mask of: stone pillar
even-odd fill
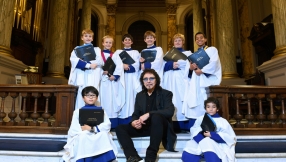
[[[233,33],[234,28],[233,17],[232,0],[216,0],[216,10],[217,30],[218,50],[222,66],[222,75],[223,79],[236,78],[238,78],[238,76],[236,68],[236,58],[234,40],[234,31]]]
[[[11,39],[13,22],[14,10],[15,0],[1,0],[0,3],[1,8],[0,9],[0,55],[8,56],[14,58],[12,55],[12,50],[10,49],[10,45]]]
[[[116,6],[115,4],[113,5],[107,5],[107,14],[108,12],[107,17],[107,22],[106,31],[106,35],[108,35],[112,36],[114,40],[115,40],[116,34],[115,24],[116,22],[115,14],[116,12]],[[113,53],[115,51],[115,47],[116,47],[115,41],[114,42],[112,48]]]
[[[49,58],[49,66],[47,74],[47,77],[54,78],[64,78],[64,62],[65,56],[67,52],[66,50],[67,40],[68,17],[69,5],[69,0],[52,0],[51,2],[50,9],[49,22],[50,20],[48,32],[49,38],[49,46],[48,50]]]
[[[275,35],[276,49],[275,49],[273,58],[275,58],[281,56],[286,55],[286,31],[285,33],[286,25],[286,20],[285,22],[286,12],[285,8],[286,6],[286,1],[284,0],[271,0],[274,27]]]
[[[86,29],[90,29],[91,27],[91,0],[83,0],[82,3],[82,10],[81,19],[80,30],[79,30],[81,34],[82,30]],[[84,44],[83,43],[83,42],[80,37],[80,45]]]
[[[255,75],[254,58],[253,54],[252,53],[252,44],[248,37],[251,31],[251,27],[252,28],[249,21],[249,17],[248,0],[239,0],[238,2],[237,0],[238,7],[238,11],[239,17],[238,15],[240,27],[240,35],[241,49],[241,53],[243,65],[243,76],[245,79],[249,79],[251,76]]]
[[[167,4],[166,9],[167,7],[167,36],[168,46],[168,50],[173,47],[173,43],[172,39],[175,34],[177,33],[176,20],[176,15],[177,5],[175,4]]]
[[[194,39],[195,34],[200,31],[200,32],[204,32],[203,22],[202,11],[202,4],[201,0],[193,0],[193,35],[194,33],[193,39]],[[194,51],[197,51],[198,49],[198,47],[195,41],[194,42]]]

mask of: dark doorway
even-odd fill
[[[134,40],[133,39],[132,49],[137,50],[140,52],[144,49],[146,48],[146,43],[144,41],[144,33],[149,30],[154,32],[154,33],[156,32],[154,26],[150,23],[147,21],[137,21],[133,23],[132,23],[128,29],[128,33],[131,34]],[[156,45],[156,42],[155,43]]]

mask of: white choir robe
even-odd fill
[[[207,77],[203,74],[199,75],[197,75],[193,70],[191,79],[189,79],[188,87],[187,88],[184,98],[182,113],[188,118],[192,118],[196,119],[198,117],[202,115],[204,115],[205,111],[204,106],[204,102],[207,98],[206,90],[205,88],[210,86],[213,85],[219,85],[221,81],[222,77],[221,65],[217,49],[214,47],[209,47],[205,50],[206,52],[210,58],[209,64],[208,64],[201,69],[203,73],[211,74],[211,75]]]
[[[162,87],[172,92],[173,92],[173,96],[172,101],[175,107],[175,110],[174,115],[172,118],[173,121],[184,121],[189,120],[182,114],[183,98],[184,100],[185,91],[188,86],[188,75],[189,71],[190,63],[187,58],[187,60],[178,60],[179,67],[177,67],[181,70],[171,70],[164,72],[164,76],[163,83]],[[181,53],[183,53],[187,56],[191,55],[192,54],[191,51],[185,51]]]
[[[237,139],[235,134],[233,130],[228,121],[221,117],[213,117],[212,119],[215,121],[217,129],[216,132],[225,142],[226,143],[218,143],[209,137],[206,137],[203,139],[198,143],[193,139],[198,133],[202,131],[201,125],[204,115],[199,117],[198,117],[193,127],[192,126],[190,130],[191,136],[191,140],[187,142],[184,151],[194,155],[200,155],[205,152],[214,152],[222,161],[223,162],[234,162],[236,161],[235,154],[235,146]]]
[[[122,108],[125,103],[125,82],[123,64],[120,57],[117,52],[112,55],[112,59],[116,65],[115,71],[114,71],[113,75],[118,75],[120,76],[118,80],[116,81],[111,81],[109,80],[107,75],[102,75],[100,85],[100,89],[99,93],[100,101],[101,105],[106,112],[109,118],[118,118],[118,114],[119,112]],[[111,55],[108,53],[104,53],[105,58],[107,59]],[[102,74],[103,73],[103,69],[101,73]]]
[[[74,112],[70,128],[69,127],[67,143],[64,147],[65,152],[62,158],[66,162],[75,162],[79,159],[90,157],[102,154],[113,150],[115,157],[118,153],[117,147],[112,138],[112,134],[108,131],[110,131],[111,124],[109,119],[105,112],[104,115],[104,122],[97,126],[100,132],[97,132],[97,130],[95,127],[94,129],[96,133],[92,133],[86,130],[82,132],[79,122],[79,109],[76,109]]]
[[[73,50],[70,57],[71,65],[71,69],[69,78],[68,83],[70,85],[78,86],[78,91],[76,99],[75,109],[77,109],[83,107],[85,104],[82,97],[81,93],[83,88],[84,88],[87,86],[94,86],[98,91],[101,77],[101,67],[103,64],[103,62],[101,56],[101,52],[100,48],[96,47],[94,47],[94,48],[96,55],[96,60],[93,60],[89,62],[97,64],[97,67],[95,69],[91,69],[83,71],[83,70],[76,68],[77,63],[78,65],[79,58],[78,58]]]
[[[132,58],[132,59],[136,62],[131,65],[134,67],[135,71],[134,73],[124,73],[125,81],[125,103],[121,110],[120,109],[118,118],[123,119],[130,117],[133,113],[134,112],[135,98],[137,93],[141,91],[142,87],[141,89],[140,83],[138,78],[138,74],[140,62],[139,63],[140,56],[139,52],[136,50],[132,50],[130,51],[126,51]],[[118,50],[114,53],[116,54],[120,54],[123,50]]]
[[[151,48],[143,49],[144,51],[147,50],[157,51],[155,60],[152,62],[151,63],[151,69],[154,69],[158,74],[161,80],[161,86],[163,81],[164,64],[163,55],[164,57],[163,51],[161,47],[154,47],[156,48]],[[140,77],[140,76],[143,71],[142,68],[139,73],[139,79]]]

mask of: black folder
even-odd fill
[[[88,44],[90,45],[86,45],[80,46],[74,49],[75,52],[77,57],[84,61],[88,62],[92,60],[96,60],[96,54],[94,50],[94,48],[92,44]]]
[[[205,113],[203,120],[201,124],[201,127],[204,132],[206,131],[213,132],[216,130],[216,126],[215,124],[209,116]]]
[[[134,63],[135,63],[135,62],[131,56],[130,56],[124,49],[119,55],[123,63],[126,64],[130,65]]]
[[[111,57],[108,57],[104,65],[103,67],[102,65],[102,69],[105,71],[108,71],[109,76],[112,75],[113,75],[113,73],[115,70],[116,66],[114,62]]]
[[[166,61],[172,61],[176,62],[181,59],[182,60],[186,60],[187,58],[188,57],[176,48],[175,47],[171,48],[164,56],[163,59]]]
[[[104,120],[104,112],[102,108],[100,107],[84,107],[80,109],[79,110],[79,122],[81,126],[85,124],[91,126],[95,126],[101,124]]]
[[[144,50],[142,51],[141,52],[141,57],[145,59],[145,62],[153,62],[155,60],[157,52],[156,50]]]
[[[196,63],[196,64],[199,68],[200,69],[201,69],[206,65],[208,64],[210,59],[206,52],[204,52],[206,51],[201,49],[199,50],[198,51],[194,53],[189,56],[188,55],[188,60],[192,62],[192,63]]]

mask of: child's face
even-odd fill
[[[153,36],[149,35],[143,40],[146,42],[147,46],[152,46],[156,40]]]
[[[198,46],[200,47],[204,46],[207,41],[207,39],[202,35],[204,34],[197,34],[196,37],[195,41]]]
[[[84,34],[81,38],[85,44],[88,44],[92,42],[93,40],[93,38],[91,34]]]
[[[104,49],[109,50],[112,48],[113,40],[112,38],[105,38],[102,44],[104,48]]]
[[[177,48],[182,48],[183,46],[183,42],[181,38],[178,38],[174,39],[174,47]]]
[[[89,92],[91,93],[84,94],[86,95],[83,97],[84,102],[89,105],[94,105],[96,102],[98,97],[93,93]]]
[[[130,48],[133,43],[131,39],[127,37],[121,42],[124,44],[124,47],[129,48]]]
[[[210,115],[213,115],[217,113],[218,111],[216,104],[215,104],[211,102],[206,104],[206,108],[205,108],[207,113]]]

